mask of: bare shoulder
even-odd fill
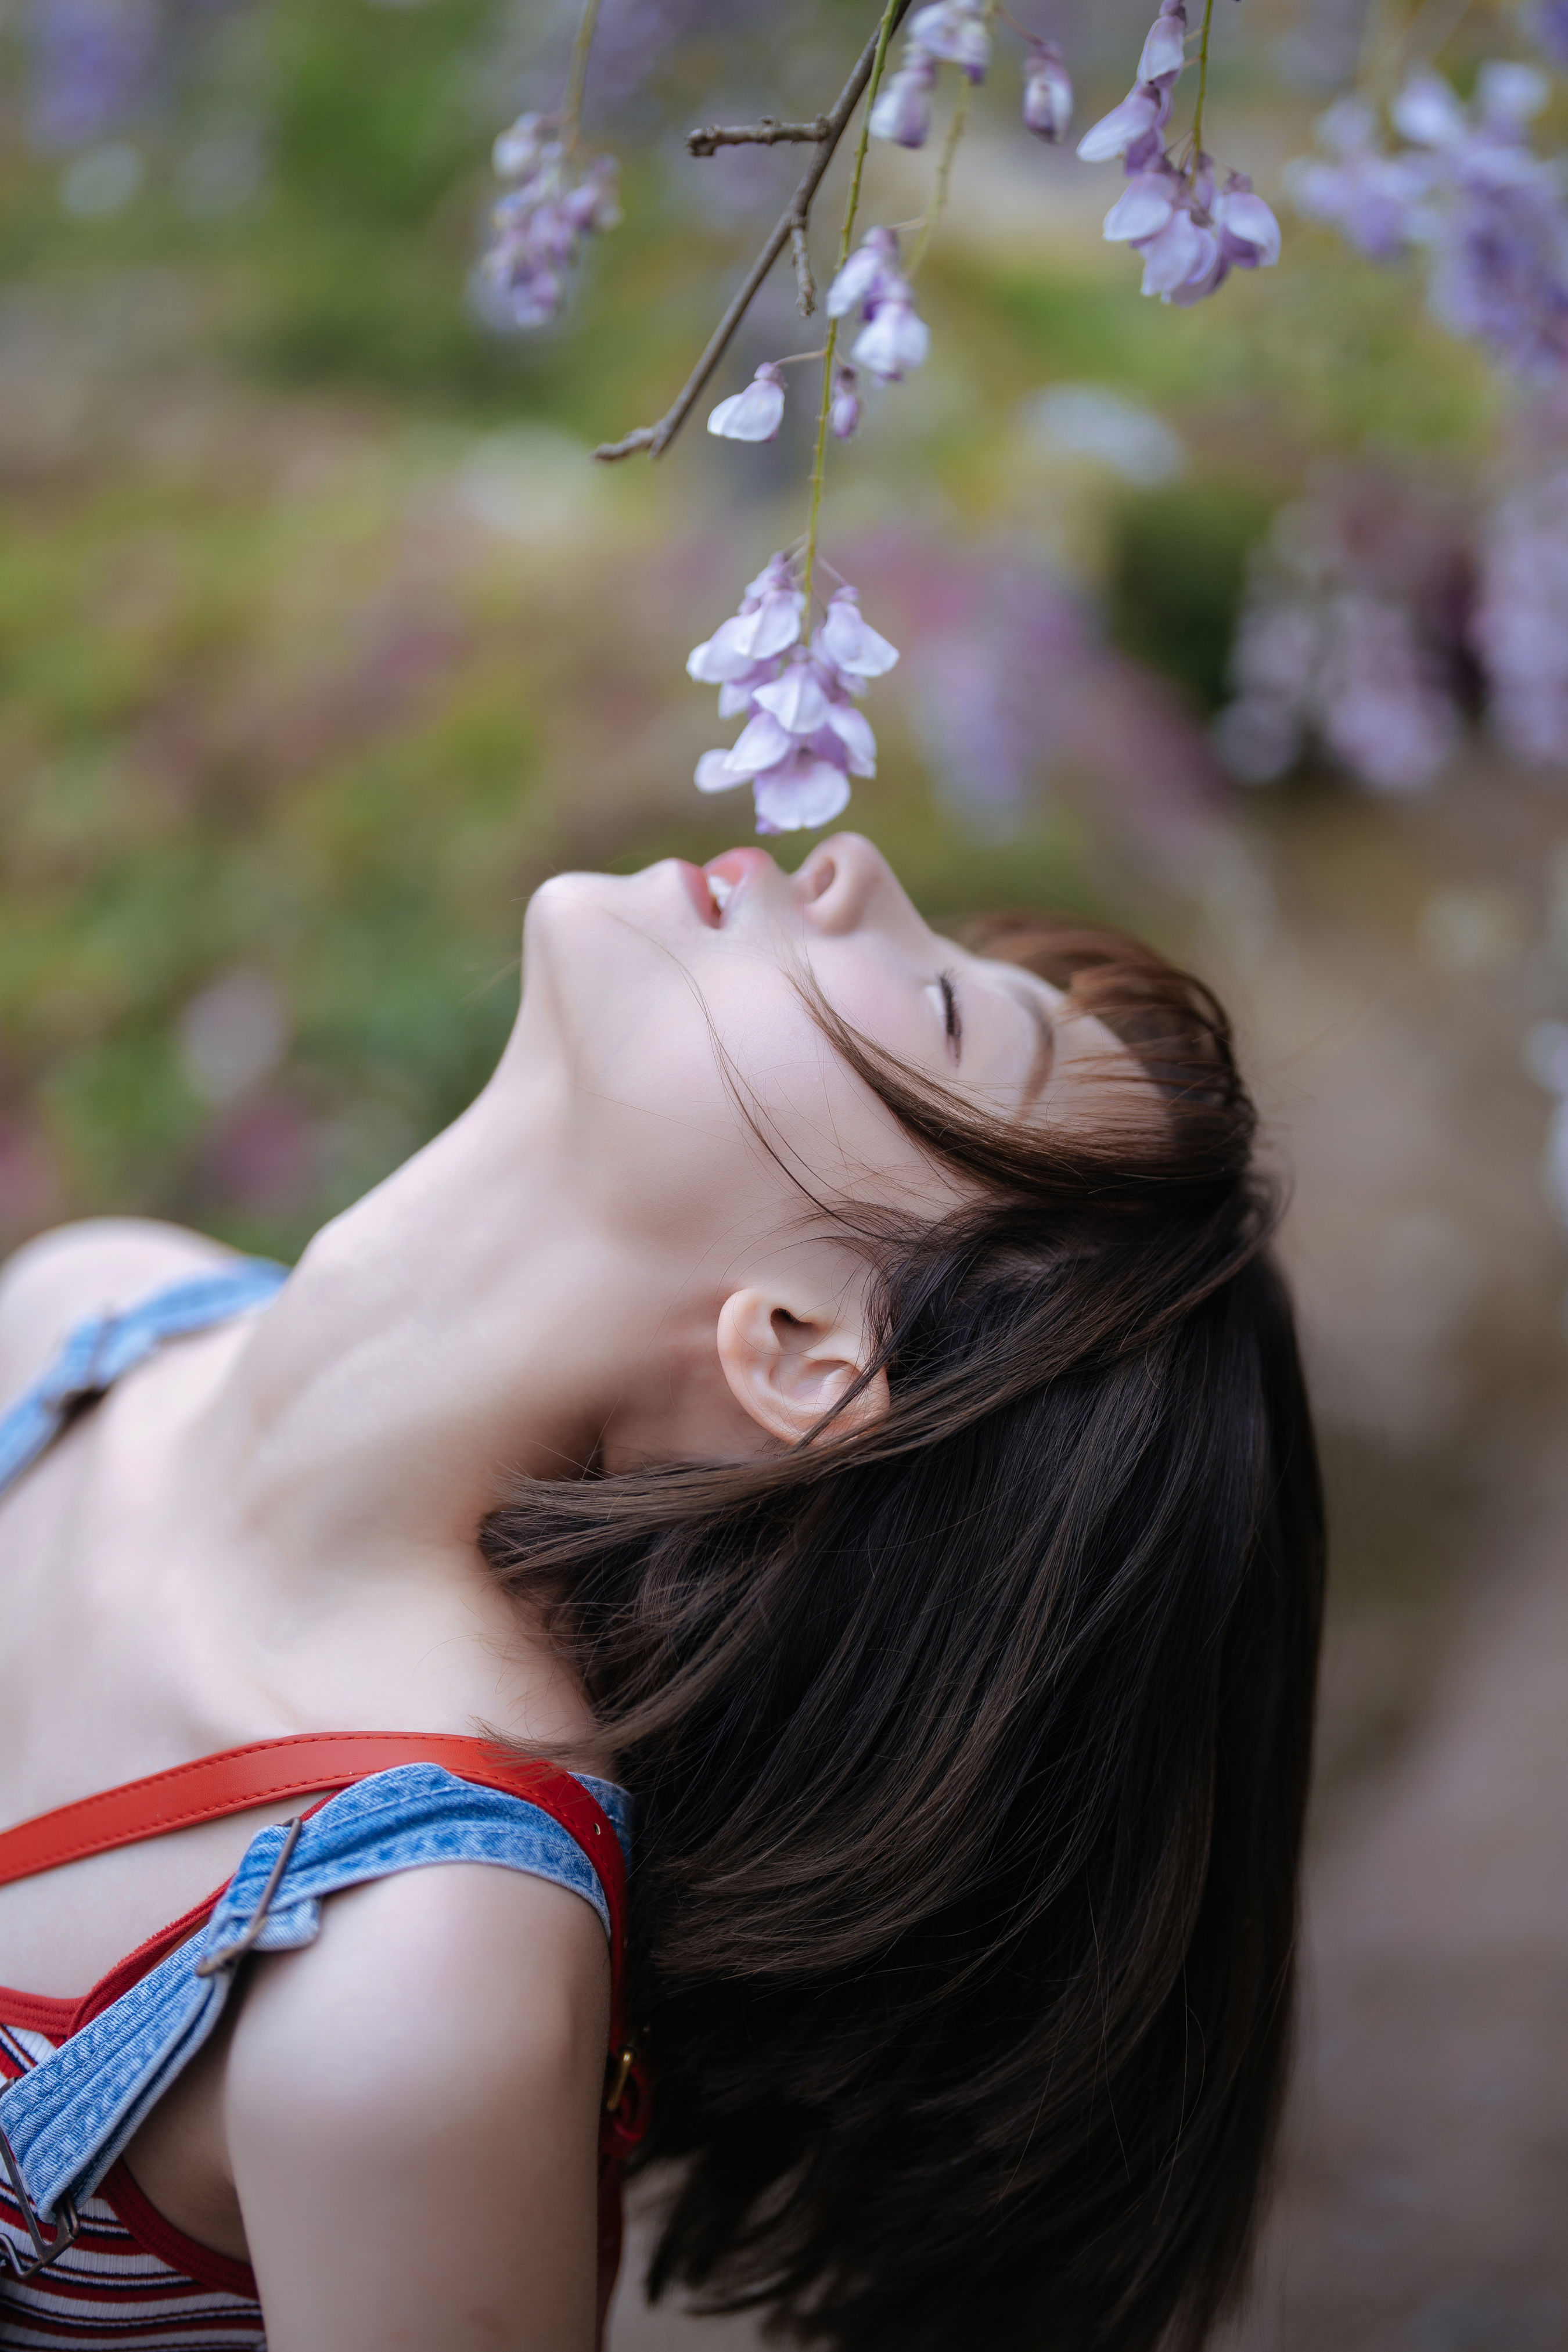
[[[594,1909],[569,1890],[496,1866],[461,1863],[410,1871],[331,1899],[318,1942],[306,1952],[257,1963],[227,2057],[224,2107],[227,2153],[275,2352],[331,2341],[344,2352],[384,2352],[387,2345],[505,2346],[516,2352],[590,2352],[594,2332],[597,2136],[609,2017],[606,1937]],[[454,2304],[454,2261],[460,2266],[462,2293]]]
[[[96,1311],[126,1306],[163,1285],[230,1258],[234,1253],[195,1232],[150,1219],[106,1218],[79,1221],[47,1232],[16,1250],[0,1267],[0,1400],[16,1392],[40,1371],[74,1322]]]

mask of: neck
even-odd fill
[[[626,1292],[612,1244],[587,1223],[542,1149],[523,1105],[503,1114],[489,1094],[414,1160],[319,1235],[233,1365],[205,1418],[201,1439],[208,1480],[226,1496],[243,1539],[263,1543],[274,1566],[386,1572],[389,1560],[471,1551],[477,1526],[520,1475],[557,1478],[586,1467],[620,1402],[626,1340],[616,1309]]]

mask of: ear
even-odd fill
[[[764,1431],[789,1444],[802,1440],[859,1379],[870,1349],[859,1320],[835,1308],[815,1315],[795,1313],[774,1295],[753,1289],[732,1293],[721,1311],[716,1333],[720,1360],[731,1392],[748,1416]],[[889,1408],[889,1391],[886,1372],[879,1370],[850,1406],[830,1424],[833,1433],[847,1433],[879,1420]]]

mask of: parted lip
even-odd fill
[[[762,849],[747,845],[726,851],[700,868],[686,859],[672,859],[695,909],[705,927],[720,928],[737,892],[756,874],[773,867],[773,860]]]
[[[674,862],[683,885],[700,919],[707,927],[717,928],[721,921],[721,911],[710,888],[706,872],[688,860],[675,858]]]

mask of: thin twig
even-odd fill
[[[816,309],[816,289],[811,267],[805,229],[798,223],[794,223],[791,229],[791,239],[797,293],[797,308],[803,316],[810,316]]]
[[[839,141],[869,79],[879,52],[885,52],[885,30],[897,28],[912,0],[893,0],[890,28],[880,20],[826,121],[828,131],[786,209],[721,320],[676,402],[657,425],[636,430],[620,442],[600,446],[594,453],[597,459],[610,463],[645,449],[657,457],[663,453],[681,426],[724,354],[752,300],[797,229],[804,238],[809,225],[811,205]]]
[[[742,144],[820,143],[829,135],[828,118],[820,116],[811,122],[793,123],[764,117],[755,124],[730,126],[711,125],[689,131],[686,142],[688,152],[694,157],[710,157],[719,148]]]

